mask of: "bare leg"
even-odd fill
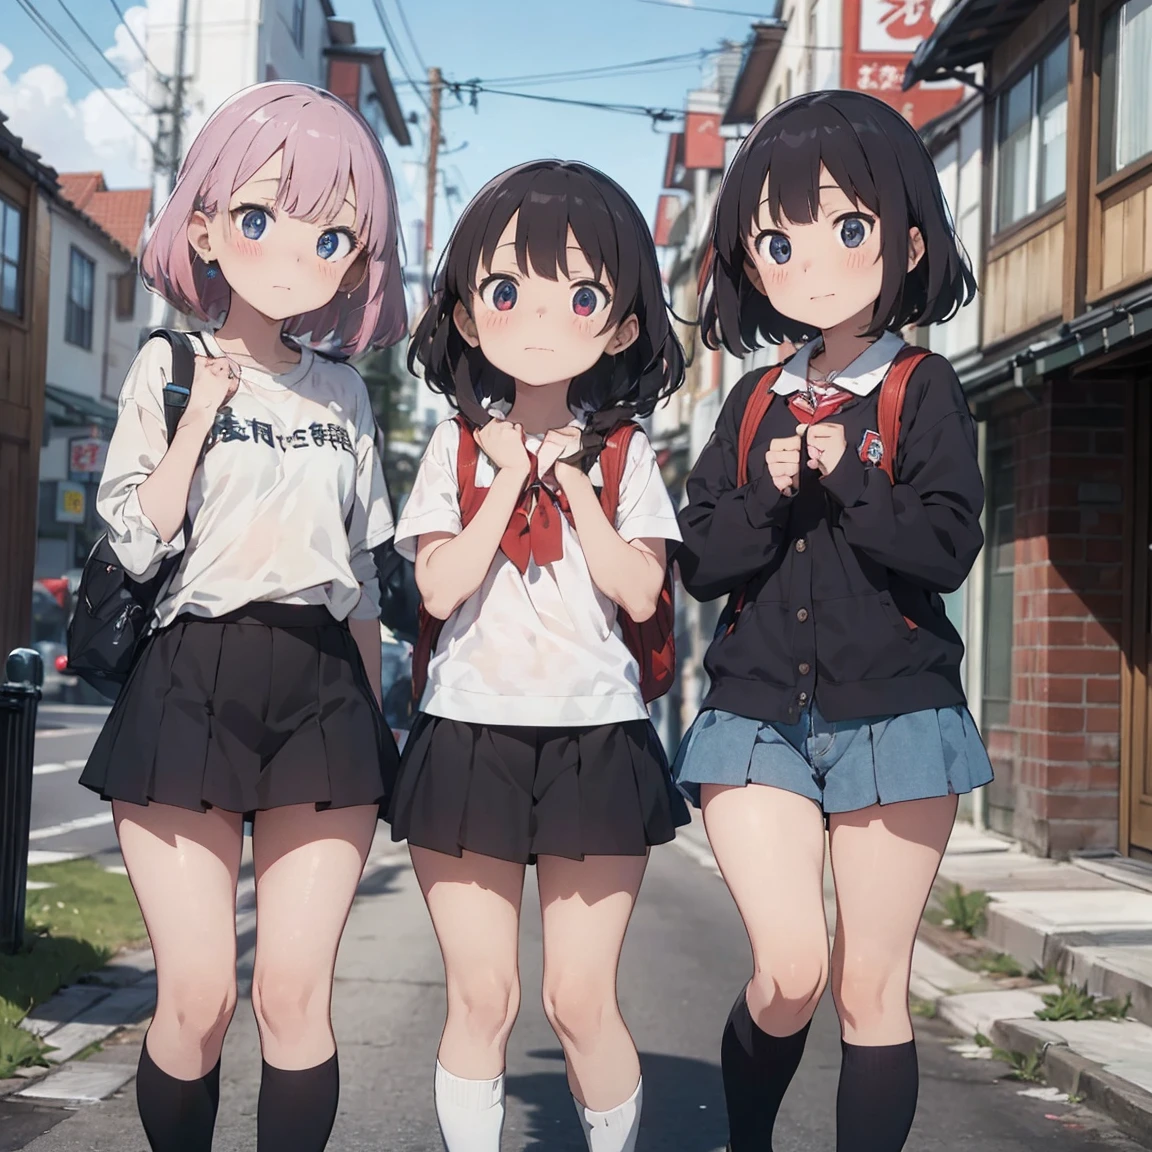
[[[915,934],[954,821],[957,797],[949,796],[867,808],[831,818],[831,851],[837,890],[838,917],[832,964],[833,992],[841,1022],[843,1056],[837,1101],[837,1152],[901,1152],[915,1116],[918,1089],[918,1066],[908,1005],[908,987]]]
[[[113,801],[113,814],[122,854],[146,924],[156,960],[157,1006],[147,1037],[148,1054],[165,1074],[187,1082],[204,1077],[217,1063],[236,1000],[235,894],[242,847],[242,815],[217,809],[201,812],[155,803],[143,806]]]
[[[507,1040],[519,1008],[518,948],[519,916],[525,866],[466,851],[460,858],[413,846],[410,850],[415,870],[431,916],[445,964],[448,1010],[438,1055],[441,1064],[455,1076],[475,1080],[493,1078],[503,1073]]]
[[[335,1050],[330,1018],[332,980],[338,945],[375,831],[379,812],[372,805],[317,811],[312,803],[271,809],[257,813],[253,836],[258,926],[252,994],[264,1059],[279,1070],[309,1069],[331,1057]]]
[[[289,1147],[296,1152],[323,1152],[335,1118],[339,1093],[339,1072],[330,1014],[333,974],[338,946],[377,824],[378,812],[374,805],[317,811],[313,803],[263,810],[256,816],[253,837],[257,903],[257,936],[252,995],[264,1059],[258,1107],[258,1152],[276,1152]]]
[[[777,1113],[802,1057],[811,1018],[827,980],[828,946],[823,900],[824,827],[822,815],[813,801],[778,788],[751,784],[741,787],[707,785],[702,788],[705,822],[714,854],[741,913],[752,946],[754,970],[751,982],[738,996],[722,1035],[721,1057],[732,1152],[764,1152],[770,1148]]]
[[[845,1041],[859,1045],[892,1045],[912,1040],[913,1032],[908,1007],[908,987],[916,932],[954,822],[957,796],[943,797],[878,806],[830,817],[830,842],[838,911],[832,963],[833,992]]]
[[[708,785],[702,787],[703,813],[711,847],[748,932],[753,953],[754,973],[747,989],[748,1008],[758,1027],[772,1036],[792,1036],[810,1020],[827,981],[828,942],[823,900],[824,831],[822,814],[812,800],[778,788],[751,784],[739,787]]]
[[[613,1109],[629,1098],[639,1083],[640,1067],[635,1045],[619,1011],[616,986],[618,965],[624,937],[647,863],[647,856],[589,856],[580,862],[553,856],[540,856],[537,866],[543,927],[544,962],[543,995],[545,1012],[564,1049],[572,1095],[581,1103],[598,1112]]]

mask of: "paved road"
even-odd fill
[[[31,822],[32,837],[30,847],[33,852],[72,853],[97,856],[108,863],[116,863],[119,858],[109,805],[77,783],[80,773],[107,713],[107,708],[42,705],[39,713],[35,746]]]
[[[640,1152],[720,1152],[726,1137],[718,1059],[718,1031],[750,964],[747,941],[723,883],[698,855],[670,846],[655,851],[630,931],[621,970],[622,1006],[642,1052],[646,1089]],[[343,1091],[331,1152],[432,1152],[439,1149],[430,1089],[435,1045],[443,1019],[444,994],[439,954],[407,857],[380,838],[378,868],[363,884],[342,945],[335,998],[335,1023],[340,1042]],[[944,1025],[920,1021],[921,1107],[907,1150],[915,1152],[1136,1152],[1138,1146],[1088,1110],[1020,1095],[1020,1085],[998,1080],[1002,1065],[960,1058]],[[567,1090],[558,1047],[539,1006],[539,920],[531,878],[526,890],[522,958],[524,1006],[509,1048],[505,1152],[582,1152],[584,1144]],[[0,1152],[147,1152],[130,1087],[111,1100],[74,1112],[0,1104]],[[838,1031],[827,999],[818,1012],[802,1067],[779,1120],[775,1152],[827,1152],[834,1147],[833,1106],[839,1062]],[[216,1152],[249,1152],[253,1147],[259,1058],[252,1015],[243,999],[226,1046]],[[135,1064],[140,1038],[138,1029],[90,1059],[101,1062]],[[250,978],[251,953],[241,958],[242,980]]]

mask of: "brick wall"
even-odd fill
[[[1014,835],[1031,851],[1054,857],[1081,849],[1116,847],[1118,840],[1120,733],[1120,637],[1122,610],[1122,502],[1124,458],[1124,395],[1119,386],[1059,380],[1047,385],[1041,404],[1016,412],[1016,516],[1013,678],[1010,733],[1001,732],[989,743],[1012,756],[1015,781]]]

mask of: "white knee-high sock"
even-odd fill
[[[499,1152],[504,1114],[504,1073],[491,1080],[471,1080],[453,1076],[437,1060],[435,1078],[435,1104],[441,1133],[447,1152]]]
[[[609,1111],[599,1112],[590,1109],[574,1101],[583,1126],[589,1152],[634,1152],[639,1130],[642,1105],[642,1077],[634,1092],[626,1101]]]

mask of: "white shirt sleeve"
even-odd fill
[[[372,550],[392,538],[395,530],[390,500],[376,443],[377,429],[369,397],[361,379],[357,375],[358,399],[356,418],[357,440],[357,471],[352,517],[349,528],[350,566],[361,588],[361,598],[350,614],[352,619],[377,619],[380,614],[380,593],[377,571]]]
[[[128,372],[119,397],[117,422],[107,452],[106,462],[97,495],[97,511],[108,527],[108,538],[114,552],[128,573],[140,581],[154,576],[165,558],[185,549],[183,526],[169,542],[164,542],[140,506],[137,488],[151,474],[166,453],[168,444],[163,405],[163,387],[172,377],[171,346],[162,338],[153,338],[140,349]]]
[[[457,473],[457,463],[460,429],[455,420],[445,420],[437,426],[422,459],[412,490],[404,506],[397,529],[395,543],[397,552],[409,560],[414,560],[420,536],[435,532],[446,532],[456,535],[462,530]]]
[[[681,538],[674,508],[663,481],[655,454],[647,437],[639,430],[631,436],[617,511],[615,528],[625,541],[647,538],[679,542]]]

